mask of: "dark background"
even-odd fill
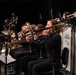
[[[51,18],[50,10],[52,9],[53,11],[53,18],[57,17],[57,12],[58,14],[60,10],[61,16],[64,11],[69,11],[71,14],[76,11],[76,0],[0,0],[0,28],[1,30],[1,25],[4,21],[6,18],[10,18],[12,12],[13,12],[17,15],[19,19],[18,20],[18,24],[16,26],[17,30],[19,31],[21,27],[24,23],[28,21],[28,22],[36,24],[40,23],[39,18],[40,13],[42,16],[42,20],[41,24],[42,22],[45,26],[47,20]]]

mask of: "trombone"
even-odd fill
[[[61,32],[67,29],[69,24],[61,22],[57,23],[59,24],[56,24],[52,27],[42,28],[38,30],[34,30],[33,28],[33,30],[35,33],[45,30],[55,27],[56,32]]]

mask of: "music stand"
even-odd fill
[[[5,61],[4,66],[5,64],[4,68],[5,72],[4,71],[4,75],[7,75],[7,61],[8,49],[8,43],[10,40],[10,36],[12,35],[8,34],[10,35],[4,36],[4,40],[3,43],[4,41],[4,46],[6,50],[5,53]]]
[[[7,75],[7,65],[13,63],[11,62],[17,61],[15,59],[11,57],[8,53],[9,51],[10,45],[8,45],[8,42],[12,41],[11,40],[10,36],[11,38],[11,34],[5,35],[3,34],[0,38],[2,38],[2,41],[4,45],[3,48],[4,46],[6,50],[3,54],[2,52],[0,56],[0,62],[1,60],[4,65],[4,72],[5,70],[4,75]],[[1,68],[0,67],[0,69],[1,69]]]

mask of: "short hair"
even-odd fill
[[[57,24],[58,23],[55,19],[51,19],[46,21],[51,21],[53,25]]]
[[[26,22],[25,25],[30,25],[30,22]]]
[[[67,11],[62,14],[69,15],[70,15],[70,12]]]
[[[44,25],[42,24],[37,24],[38,29],[40,29],[44,28]]]

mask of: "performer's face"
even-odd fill
[[[9,20],[7,19],[3,22],[6,24],[10,23],[9,22]]]
[[[63,19],[67,19],[67,16],[64,12],[63,17]]]
[[[26,33],[27,32],[29,31],[29,27],[27,26],[23,26],[22,28],[22,32]]]
[[[47,21],[46,29],[48,27],[52,27],[52,21]]]
[[[47,21],[47,23],[46,28],[51,27],[53,27],[52,21]],[[54,30],[52,29],[54,28],[50,28],[46,30],[51,31]]]
[[[47,29],[43,31],[43,35],[47,35],[52,32],[52,29],[54,28],[50,28],[48,27],[52,27],[53,26],[52,21],[47,21],[47,24],[45,28],[48,28],[50,29]]]

